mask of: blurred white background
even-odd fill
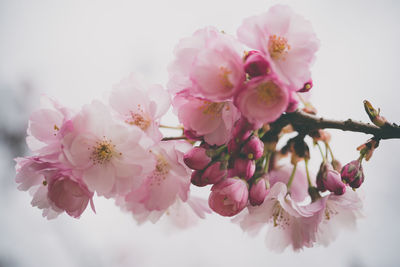
[[[213,25],[229,33],[235,33],[243,18],[263,12],[278,1],[222,1],[211,0],[195,1],[58,1],[0,0],[0,166],[2,170],[0,180],[0,266],[58,266],[309,266],[400,266],[400,227],[399,164],[400,140],[383,141],[371,161],[365,165],[366,182],[363,186],[365,197],[365,219],[360,220],[356,232],[343,232],[329,247],[316,247],[299,253],[287,252],[279,255],[268,251],[264,245],[264,235],[254,238],[249,237],[227,219],[213,214],[189,230],[173,230],[164,222],[138,226],[129,214],[124,213],[110,200],[95,198],[97,215],[88,209],[78,221],[64,214],[52,222],[42,218],[40,210],[31,207],[29,194],[16,190],[12,158],[27,153],[19,143],[24,136],[29,112],[39,106],[39,95],[45,93],[57,98],[64,104],[78,108],[83,104],[100,97],[123,77],[132,72],[140,72],[149,82],[166,84],[167,78],[166,68],[172,57],[173,48],[180,38],[190,35],[199,28],[209,25]],[[394,122],[400,122],[398,82],[400,75],[399,61],[400,57],[400,1],[296,1],[279,1],[290,6],[311,21],[322,44],[313,69],[314,84],[312,100],[322,116],[340,119],[351,118],[368,121],[361,102],[365,99],[382,108],[383,116]],[[356,147],[369,137],[360,134],[331,131],[333,135],[332,148],[343,164],[357,157]],[[204,187],[199,193],[206,196],[208,190]],[[165,123],[175,123],[170,115]]]

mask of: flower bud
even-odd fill
[[[190,140],[196,141],[204,139],[203,138],[203,137],[199,135],[197,135],[195,131],[185,129],[184,131],[184,135]]]
[[[288,105],[286,109],[286,112],[289,113],[296,111],[298,107],[299,102],[296,97],[294,97],[293,93],[292,93],[289,99],[289,101]]]
[[[257,51],[249,51],[245,59],[244,66],[246,73],[251,77],[261,76],[269,74],[271,72],[270,67],[270,65],[264,55]]]
[[[264,144],[258,137],[253,135],[250,139],[243,147],[241,151],[248,159],[252,159],[254,160],[258,159],[263,155],[264,149]]]
[[[254,175],[256,167],[255,161],[253,160],[240,158],[236,158],[234,164],[234,169],[233,171],[234,175],[246,180],[248,180]]]
[[[218,161],[210,165],[204,172],[201,178],[202,181],[208,184],[213,184],[217,183],[221,180],[226,177],[227,173],[227,169],[226,168],[222,162]]]
[[[69,215],[78,219],[87,206],[89,201],[93,195],[93,193],[89,192],[85,185],[81,183],[74,181],[70,177],[66,176],[62,176],[58,178],[50,181],[48,185],[48,197],[51,202],[58,208],[65,211]]]
[[[228,149],[228,153],[233,156],[235,157],[239,154],[241,146],[242,145],[238,142],[239,140],[234,139],[236,138],[232,138],[228,143],[227,147]]]
[[[239,120],[237,120],[234,126],[232,134],[234,139],[238,142],[236,143],[241,143],[248,139],[250,136],[253,130],[254,130],[261,127],[257,127],[258,125],[250,124],[246,118],[242,116]]]
[[[248,198],[248,186],[245,180],[235,178],[227,178],[212,186],[211,191],[208,202],[211,209],[217,213],[223,216],[233,216],[237,214],[245,208],[247,204]]]
[[[304,84],[303,89],[302,87],[299,91],[298,89],[298,92],[306,92],[310,91],[313,86],[313,83],[311,79],[309,81]]]
[[[319,190],[323,191],[327,190],[334,193],[336,195],[341,195],[345,193],[346,187],[344,183],[342,182],[340,173],[333,169],[332,165],[328,163],[322,163],[319,171],[317,175],[317,186]]]
[[[200,171],[196,170],[192,172],[191,179],[191,183],[196,186],[201,187],[203,187],[207,185],[207,183],[206,182],[202,180],[202,177],[203,171]]]
[[[201,170],[205,168],[211,161],[211,158],[207,155],[206,150],[205,148],[199,147],[195,147],[192,149],[184,155],[184,161],[187,166],[192,169],[197,170]]]
[[[354,160],[342,167],[341,176],[342,180],[346,182],[348,184],[353,188],[359,188],[363,182],[364,180],[364,175],[362,166],[360,160]]]
[[[251,205],[256,206],[261,205],[263,202],[269,191],[269,185],[270,187],[268,180],[264,177],[260,177],[262,178],[257,179],[252,185],[249,192],[249,200]]]

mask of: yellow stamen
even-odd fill
[[[271,58],[275,60],[285,60],[288,53],[291,48],[291,47],[288,43],[287,39],[284,37],[273,35],[269,37],[268,48]]]

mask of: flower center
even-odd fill
[[[270,81],[268,82],[260,84],[257,88],[256,88],[258,96],[258,101],[261,101],[268,106],[273,104],[278,100],[280,93],[280,88],[274,83]]]
[[[170,165],[163,155],[157,155],[157,161],[155,169],[152,174],[152,180],[150,184],[152,186],[156,184],[156,185],[160,186],[163,180],[165,180],[167,175],[172,167]]]
[[[279,227],[283,229],[285,229],[288,225],[289,227],[290,220],[290,216],[282,207],[278,201],[276,201],[273,208],[272,215],[273,219],[274,227]]]
[[[291,48],[286,38],[279,36],[273,35],[269,37],[268,46],[268,50],[272,59],[274,60],[278,60],[282,59],[284,61],[288,52]]]
[[[208,100],[204,100],[202,105],[198,108],[201,109],[204,115],[208,115],[212,117],[220,117],[225,104],[224,102],[219,103],[207,101]]]
[[[339,213],[333,208],[335,207],[331,207],[327,202],[325,209],[325,218],[326,220],[330,220],[333,216],[337,215]]]
[[[145,114],[139,103],[137,108],[137,112],[130,111],[130,113],[125,121],[127,123],[131,125],[135,125],[137,126],[144,131],[150,126],[151,120],[145,117],[144,114]]]
[[[223,89],[223,91],[229,91],[234,87],[230,80],[229,79],[229,74],[230,74],[233,72],[228,69],[224,67],[220,67],[220,71],[218,76],[219,80],[220,83]]]
[[[102,164],[111,160],[111,159],[115,153],[115,145],[112,144],[111,140],[107,140],[104,136],[102,141],[97,141],[95,146],[93,148],[91,158],[94,164]]]

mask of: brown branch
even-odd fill
[[[295,130],[303,134],[307,134],[314,130],[319,129],[339,129],[344,131],[348,131],[364,133],[373,135],[377,139],[389,139],[400,138],[400,127],[395,124],[387,124],[381,127],[378,127],[372,124],[354,121],[350,119],[343,121],[327,119],[313,115],[300,111],[296,111],[296,112],[284,114],[276,121],[271,125],[271,129],[278,129],[274,131],[280,130],[284,127],[289,124],[291,124]]]
[[[161,142],[162,141],[166,141],[175,140],[187,140],[187,137],[185,136],[180,136],[176,137],[166,137],[162,138]]]

